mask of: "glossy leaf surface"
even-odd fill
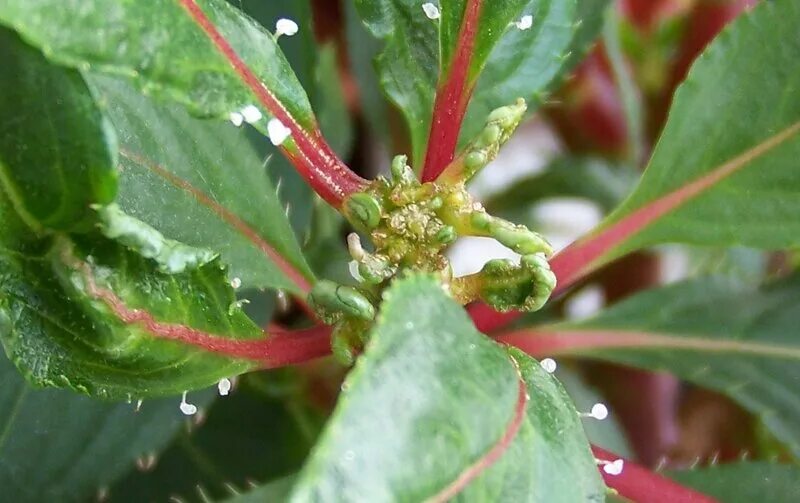
[[[197,115],[227,118],[229,114],[255,102],[254,97],[232,67],[177,0],[156,0],[145,2],[120,2],[113,0],[35,0],[4,2],[0,7],[0,23],[13,28],[28,42],[41,49],[48,58],[58,63],[96,72],[125,76],[131,79],[144,91],[183,103]],[[200,0],[198,4],[243,60],[286,108],[298,123],[305,128],[313,128],[314,120],[308,99],[272,35],[237,9],[223,0]]]
[[[345,382],[343,392],[333,416],[300,475],[292,497],[294,501],[365,499],[372,501],[444,499],[458,495],[464,501],[478,501],[486,493],[496,494],[500,500],[527,501],[601,501],[605,491],[591,456],[578,415],[560,384],[534,361],[519,352],[508,352],[476,331],[463,309],[447,297],[435,281],[424,277],[412,277],[396,283],[386,296],[380,318],[365,352]]]
[[[229,265],[231,277],[239,277],[243,287],[262,288],[283,288],[297,292],[305,291],[314,277],[306,264],[275,189],[268,176],[270,165],[259,158],[242,133],[232,125],[194,119],[178,107],[162,105],[140,95],[128,85],[116,79],[93,77],[92,82],[118,132],[121,149],[121,174],[119,203],[126,212],[148,223],[169,237],[189,245],[211,249],[221,254],[222,261]]]

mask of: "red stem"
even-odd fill
[[[316,192],[331,205],[338,208],[349,194],[363,190],[367,182],[349,169],[336,155],[322,136],[317,126],[308,131],[300,126],[296,120],[276,97],[258,78],[239,56],[198,5],[196,0],[179,0],[180,4],[185,8],[192,18],[203,30],[222,55],[226,58],[244,83],[250,88],[261,104],[290,130],[294,146],[281,146],[282,151]]]
[[[190,194],[194,199],[214,212],[217,216],[250,241],[270,259],[275,263],[278,267],[297,287],[302,293],[306,294],[310,291],[311,287],[307,278],[281,255],[246,222],[228,209],[220,204],[205,193],[188,182],[143,156],[121,149],[120,155],[150,170],[174,186]]]
[[[607,486],[615,490],[622,496],[634,502],[661,503],[715,503],[717,500],[680,485],[641,466],[626,460],[625,459],[622,473],[618,475],[610,475],[600,470]],[[612,462],[620,457],[598,447],[592,446],[593,454],[600,460]]]
[[[480,12],[483,4],[483,0],[468,0],[457,43],[456,53],[445,80],[445,72],[441,77],[435,101],[425,163],[422,173],[423,182],[434,181],[454,159],[461,127],[473,89],[473,84],[467,82],[468,74],[478,30]],[[447,70],[442,68],[443,73]]]

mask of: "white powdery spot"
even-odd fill
[[[612,462],[607,462],[603,464],[603,470],[606,474],[614,476],[620,475],[623,471],[624,467],[624,459],[618,459]]]
[[[604,404],[600,403],[596,403],[591,409],[590,416],[598,420],[603,420],[607,418],[609,413],[607,408]]]
[[[230,284],[233,289],[239,289],[242,285],[242,281],[239,277],[235,277],[231,280]]]
[[[252,124],[257,122],[263,118],[262,114],[260,110],[256,106],[252,105],[248,105],[242,109],[241,114],[247,123]]]
[[[290,19],[282,18],[277,21],[276,26],[276,36],[283,36],[281,35],[291,36],[295,35],[299,29],[297,23]]]
[[[523,31],[528,30],[533,26],[533,15],[525,15],[518,21],[515,24],[517,28]]]
[[[291,134],[291,130],[284,125],[279,119],[273,118],[268,123],[267,128],[269,137],[274,146],[282,145]]]
[[[221,396],[227,396],[230,392],[232,385],[231,380],[224,378],[219,381],[218,386],[218,391]]]
[[[551,374],[555,372],[557,368],[557,364],[555,360],[551,358],[546,358],[540,361],[541,367],[547,372]]]
[[[434,4],[429,2],[422,5],[422,9],[427,17],[432,20],[436,20],[440,19],[441,15],[439,8]]]
[[[197,408],[194,404],[188,403],[186,401],[187,392],[183,392],[182,399],[179,407],[181,411],[184,415],[191,416],[197,413]]]
[[[244,118],[242,114],[238,112],[231,112],[229,115],[229,119],[236,127],[240,127],[243,123],[244,122]]]

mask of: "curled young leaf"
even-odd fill
[[[5,227],[0,250],[0,338],[10,358],[30,380],[39,385],[66,387],[100,397],[122,399],[174,394],[215,384],[221,378],[239,374],[254,367],[255,361],[216,354],[208,343],[202,349],[192,342],[234,341],[248,339],[262,339],[266,336],[244,313],[238,305],[225,270],[218,260],[199,250],[192,259],[187,248],[180,250],[180,261],[186,265],[181,272],[166,273],[157,262],[95,233],[71,238],[63,235],[44,239],[11,236],[6,223],[16,219],[6,198],[0,198],[0,214]],[[173,263],[167,251],[158,258],[163,263]],[[157,240],[161,235],[150,230],[148,240]]]

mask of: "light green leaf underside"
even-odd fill
[[[541,103],[550,85],[557,81],[562,71],[570,62],[568,57],[579,25],[576,1],[528,0],[507,0],[487,2],[484,5],[472,58],[469,77],[472,84],[477,84],[464,126],[463,137],[470,138],[480,130],[489,111],[523,97],[535,105]],[[382,85],[389,97],[405,116],[412,141],[415,167],[420,164],[429,131],[433,104],[440,68],[447,72],[455,51],[466,0],[447,0],[440,3],[441,19],[435,22],[426,17],[419,2],[412,0],[356,0],[356,7],[361,17],[374,36],[385,41],[385,46],[376,62]],[[525,15],[533,15],[533,26],[524,32],[511,23],[520,20]],[[587,14],[588,8],[582,4],[580,13]],[[595,5],[599,11],[604,5],[604,1]]]
[[[177,0],[120,1],[116,0],[17,0],[0,3],[0,23],[17,31],[31,44],[41,49],[48,58],[57,63],[95,72],[125,76],[133,80],[143,91],[182,103],[197,115],[227,118],[229,113],[256,102],[252,93],[241,81],[230,64],[221,54]],[[314,118],[306,95],[272,35],[225,0],[197,0],[198,4],[239,55],[303,127],[310,128],[314,126]]]
[[[140,323],[126,324],[91,290],[88,278],[94,278],[97,286],[111,291],[130,309],[142,309],[160,322],[190,327],[226,338],[260,338],[265,336],[238,307],[231,307],[235,298],[224,268],[217,258],[177,274],[163,273],[157,263],[95,233],[79,237],[33,238],[17,220],[4,196],[0,201],[0,215],[4,224],[0,236],[0,338],[10,358],[30,381],[40,385],[66,387],[95,396],[123,399],[175,394],[212,385],[221,378],[236,375],[251,368],[253,363],[228,359],[184,344],[158,338]]]
[[[666,242],[727,246],[736,245],[774,249],[800,245],[800,174],[796,163],[800,155],[800,57],[800,38],[796,35],[800,20],[800,4],[792,0],[761,2],[752,12],[742,16],[719,36],[693,66],[686,81],[677,91],[667,125],[638,188],[610,218],[607,224],[615,222],[664,195],[684,188],[693,181],[717,171],[729,161],[747,153],[753,156],[743,167],[629,238],[611,252],[606,259],[646,246]],[[778,145],[764,152],[757,152],[757,148],[786,132],[794,131]]]
[[[796,391],[800,383],[800,340],[796,337],[800,319],[800,276],[760,288],[745,286],[731,280],[713,277],[700,279],[643,293],[581,323],[554,325],[546,329],[583,336],[589,346],[565,351],[565,353],[612,361],[652,370],[667,371],[698,385],[714,389],[730,397],[760,418],[773,434],[796,453],[800,453],[800,396]],[[592,336],[600,343],[609,340],[603,347],[591,347]]]
[[[115,79],[93,76],[91,81],[117,130],[121,147],[121,166],[119,204],[128,213],[148,223],[169,237],[192,246],[207,248],[220,253],[222,259],[230,268],[232,277],[241,278],[243,287],[281,288],[299,292],[299,288],[280,268],[263,248],[271,248],[293,268],[298,276],[309,280],[314,277],[303,257],[275,189],[268,176],[269,164],[258,158],[253,148],[238,129],[231,124],[221,124],[194,119],[177,107],[160,105],[140,95],[125,83]],[[252,236],[237,227],[237,221],[246,227]]]
[[[601,501],[605,493],[576,412],[560,384],[534,361],[521,354],[508,352],[477,332],[461,307],[447,297],[436,280],[414,276],[395,284],[386,296],[380,317],[365,352],[345,382],[338,406],[301,474],[292,496],[293,501],[346,501],[354,498],[372,501],[421,501],[441,493],[474,463],[478,462],[495,446],[513,422],[520,397],[520,376],[513,365],[516,358],[530,398],[519,430],[499,461],[490,466],[457,497],[464,501],[481,501],[489,495],[501,501]]]
[[[184,421],[176,399],[146,401],[137,413],[134,404],[126,403],[116,405],[103,403],[62,390],[35,390],[26,383],[5,356],[0,354],[0,450],[0,485],[3,489],[3,500],[19,503],[34,503],[44,501],[76,502],[92,500],[105,487],[135,465],[135,460],[163,447]],[[193,404],[204,405],[208,397],[192,397]]]
[[[16,209],[26,222],[38,229],[78,230],[87,228],[92,222],[91,204],[104,204],[113,200],[117,185],[115,165],[116,146],[114,136],[94,102],[92,95],[78,72],[50,65],[39,52],[23,43],[14,32],[0,28],[0,59],[2,66],[0,73],[0,191],[4,190],[13,201]]]
[[[773,503],[796,503],[800,497],[800,469],[796,466],[762,462],[741,462],[686,471],[672,472],[668,475],[679,482],[718,499],[722,503],[750,503],[758,501]]]

